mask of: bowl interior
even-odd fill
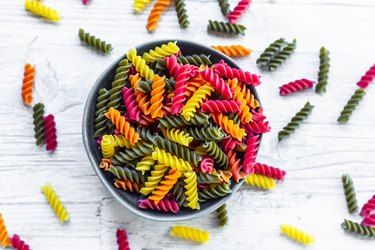
[[[176,214],[168,213],[164,213],[152,210],[143,210],[138,208],[137,204],[140,195],[120,190],[113,185],[113,176],[110,172],[106,172],[98,167],[102,157],[95,138],[94,137],[94,125],[96,100],[99,89],[103,88],[110,89],[115,73],[119,61],[127,57],[124,55],[111,65],[100,75],[89,93],[85,106],[83,117],[83,142],[89,159],[94,170],[99,178],[110,193],[126,208],[135,214],[147,219],[162,221],[176,221],[192,219],[212,212],[228,200],[234,192],[238,190],[243,180],[236,184],[233,180],[231,187],[233,193],[221,198],[210,200],[202,204],[200,210],[193,210],[189,208],[181,208],[180,212]],[[216,63],[223,59],[230,66],[236,68],[240,68],[233,60],[223,54],[203,45],[191,42],[179,40],[177,44],[181,50],[183,55],[200,54],[210,55],[210,58],[213,63]],[[170,40],[152,42],[136,47],[139,56],[147,51],[170,41]],[[259,100],[256,90],[250,86],[250,88],[256,99]]]

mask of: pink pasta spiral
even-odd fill
[[[224,98],[231,99],[233,96],[234,90],[230,88],[228,84],[216,73],[211,69],[210,68],[206,68],[201,71],[201,73],[203,78],[211,84],[217,91],[221,93],[221,94]]]
[[[154,204],[156,203],[152,200],[147,199],[139,200],[138,203],[138,207],[142,209],[146,209],[157,210],[163,212],[170,212],[175,213],[179,212],[179,208],[178,204],[174,199],[168,198],[166,197],[159,201],[158,204]]]
[[[222,61],[218,63],[214,64],[214,72],[219,75],[218,76],[222,77],[226,77],[228,79],[232,79],[237,78],[240,82],[244,82],[248,85],[257,86],[262,82],[260,82],[260,78],[259,76],[255,74],[251,74],[250,72],[241,70],[241,69],[232,68]]]
[[[47,115],[49,116],[44,117],[44,126],[45,132],[46,150],[49,151],[55,151],[57,147],[57,142],[56,129],[56,125],[54,120],[54,116],[51,114]]]
[[[255,163],[254,168],[254,173],[269,177],[278,180],[283,180],[284,176],[286,175],[286,171],[281,170],[278,168],[270,166],[265,164],[259,163]]]
[[[360,88],[364,89],[367,88],[370,83],[374,80],[375,76],[375,64],[365,73],[366,74],[362,76],[360,80],[357,84]]]
[[[122,91],[123,101],[124,99],[124,104],[127,110],[127,113],[126,113],[129,119],[133,121],[140,121],[141,115],[141,111],[136,101],[136,99],[132,88],[124,87],[123,87]]]
[[[282,85],[283,86],[279,87],[281,96],[285,96],[295,92],[300,91],[305,89],[310,88],[314,85],[314,82],[310,80],[306,79],[301,79]]]
[[[257,155],[259,140],[259,136],[252,136],[251,138],[251,133],[248,137],[247,141],[246,145],[247,143],[246,151],[244,156],[243,167],[244,173],[247,175],[252,174],[254,173],[254,169],[255,161]]]
[[[202,173],[211,173],[213,169],[214,164],[214,160],[212,158],[208,157],[204,157],[202,161],[200,163],[200,168]]]
[[[177,59],[175,55],[171,55],[170,57],[165,57],[164,59],[166,63],[166,68],[169,70],[170,74],[175,76],[175,75],[179,70],[182,66],[183,65],[178,64]]]
[[[228,152],[234,149],[237,144],[236,141],[238,140],[236,140],[232,137],[226,137],[228,138],[224,138],[221,142],[222,147],[223,145],[223,151],[227,153]]]
[[[17,250],[28,250],[30,249],[29,245],[27,245],[22,239],[21,241],[20,237],[16,234],[15,233],[11,239],[12,247]]]
[[[257,134],[266,133],[270,131],[271,127],[270,128],[269,123],[267,120],[266,122],[260,121],[254,121],[250,123],[243,124],[243,126],[247,134],[252,134],[250,133]]]
[[[365,204],[364,205],[361,210],[360,214],[362,217],[366,217],[372,213],[374,210],[375,212],[375,195],[373,195],[373,197]]]
[[[183,108],[186,97],[187,90],[186,88],[188,84],[188,82],[191,76],[191,69],[189,66],[185,65],[176,70],[175,74],[175,76],[176,81],[174,95],[172,99],[172,103],[171,112],[173,114],[180,114]]]
[[[246,10],[250,5],[252,1],[250,0],[241,0],[233,10],[229,13],[227,17],[229,22],[232,23],[236,23],[236,22],[239,18]]]
[[[370,215],[366,217],[365,217],[361,223],[362,225],[370,227],[375,227],[375,214],[372,214]]]
[[[128,241],[128,237],[125,229],[122,229],[118,228],[116,232],[117,242],[118,246],[118,250],[130,250],[130,247]]]
[[[253,109],[252,111],[251,109],[252,117],[253,121],[262,121],[267,118],[266,117],[266,116],[263,115],[263,108],[259,108],[258,110]]]
[[[201,105],[201,111],[205,113],[217,113],[228,112],[232,113],[239,112],[240,110],[241,102],[232,100],[208,100]]]

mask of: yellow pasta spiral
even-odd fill
[[[188,81],[188,84],[186,88],[187,92],[186,91],[186,96],[192,96],[197,89],[206,83],[206,82],[202,77],[200,74],[198,77],[192,78],[192,79]]]
[[[136,170],[141,171],[144,176],[145,172],[150,170],[152,165],[156,164],[152,156],[145,156],[137,163]]]
[[[6,228],[1,212],[0,214],[0,241],[2,248],[6,248],[6,247],[11,245],[11,241],[9,237],[9,235]]]
[[[284,224],[282,225],[281,226],[281,232],[291,238],[301,243],[308,245],[312,244],[314,241],[314,237],[307,233],[289,224]]]
[[[186,198],[186,199],[188,202],[187,206],[193,209],[200,209],[200,206],[198,200],[198,193],[197,186],[196,173],[192,171],[189,171],[184,174],[185,178],[184,180],[186,184],[184,187],[185,187],[186,191],[185,193],[187,197]]]
[[[239,124],[234,123],[234,121],[229,119],[228,116],[226,116],[220,113],[221,114],[212,114],[212,117],[215,123],[219,125],[222,128],[229,134],[233,137],[240,141],[242,141],[243,137],[246,136],[245,130],[242,128],[240,128]]]
[[[165,82],[164,83],[165,76],[163,77],[157,76],[159,75],[154,75],[153,80],[151,95],[151,99],[150,101],[151,105],[149,111],[152,118],[162,118],[163,114],[162,110],[164,97],[163,96],[164,92]]]
[[[104,158],[110,158],[114,155],[115,151],[115,141],[113,136],[111,135],[104,135],[102,138],[101,143],[101,147],[102,153]]]
[[[151,0],[134,0],[133,6],[135,13],[139,13],[142,12],[145,7],[153,1]]]
[[[56,215],[59,219],[61,223],[63,223],[69,220],[69,214],[57,195],[50,184],[47,184],[41,188],[41,190],[44,194],[47,200],[54,211]]]
[[[173,42],[169,42],[168,44],[163,44],[159,47],[157,47],[153,50],[149,50],[149,52],[145,52],[142,56],[143,59],[147,62],[153,62],[157,60],[159,58],[163,58],[179,52],[180,48],[177,45],[177,41]]]
[[[171,169],[168,174],[168,175],[165,176],[163,181],[160,182],[160,185],[157,186],[153,192],[152,190],[152,194],[149,198],[149,199],[154,201],[156,205],[157,204],[158,204],[172,188],[177,181],[181,174],[178,170],[174,169]]]
[[[192,137],[187,133],[184,131],[180,131],[180,130],[176,128],[171,128],[173,129],[162,129],[163,135],[168,139],[175,142],[180,144],[184,146],[189,146],[190,142],[194,141],[193,140],[193,137]]]
[[[117,147],[124,148],[124,147],[128,149],[132,148],[132,146],[129,140],[126,139],[124,135],[118,134],[119,135],[114,135],[114,146]]]
[[[140,74],[143,77],[147,80],[148,80],[152,79],[154,75],[154,71],[147,65],[145,60],[140,56],[137,55],[137,50],[134,48],[133,47],[126,55],[128,60],[130,60],[135,68]]]
[[[147,182],[145,182],[145,186],[140,190],[140,193],[147,195],[155,189],[163,177],[165,173],[168,169],[169,167],[165,165],[155,165],[153,168],[152,172],[151,170],[151,175],[147,178]]]
[[[251,49],[248,49],[244,47],[241,45],[237,45],[223,46],[220,45],[216,46],[211,46],[211,48],[215,49],[221,52],[230,57],[236,57],[245,56],[249,55],[252,51]]]
[[[152,152],[152,158],[157,161],[158,161],[159,164],[163,164],[171,167],[176,169],[180,172],[184,172],[192,170],[191,164],[189,162],[185,161],[184,160],[173,155],[173,156],[169,153],[156,147],[155,146],[153,154]]]
[[[26,0],[24,4],[26,10],[27,10],[35,14],[50,20],[53,21],[59,21],[62,19],[57,11],[50,8],[45,5],[40,1],[32,0]]]
[[[195,241],[201,243],[205,243],[209,241],[210,235],[207,231],[201,230],[196,228],[188,227],[178,225],[176,226],[172,226],[172,231],[171,229],[170,235],[187,239]]]
[[[210,96],[214,89],[209,83],[207,83],[202,86],[198,88],[184,106],[181,114],[188,122],[195,115],[196,111],[207,97]]]
[[[262,175],[256,174],[251,174],[246,177],[245,182],[249,185],[260,187],[264,189],[273,189],[276,185],[276,183],[274,179]]]

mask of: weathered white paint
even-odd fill
[[[179,30],[174,8],[163,16],[156,33],[148,34],[144,28],[149,10],[139,15],[133,15],[130,0],[95,1],[87,7],[83,7],[80,0],[53,1],[45,0],[47,4],[59,10],[64,19],[59,24],[51,24],[25,13],[22,1],[4,0],[0,2],[0,75],[3,95],[0,99],[0,153],[0,208],[10,232],[16,232],[36,250],[60,249],[116,249],[115,230],[120,226],[126,227],[132,249],[300,249],[299,245],[280,235],[279,225],[286,222],[299,226],[316,236],[316,243],[310,249],[374,249],[375,242],[346,235],[339,226],[344,218],[360,221],[360,217],[348,215],[340,180],[342,173],[351,173],[356,186],[360,206],[375,192],[374,143],[375,135],[374,86],[369,87],[367,95],[347,126],[338,126],[335,121],[342,107],[356,88],[355,83],[374,61],[375,51],[373,26],[375,19],[375,2],[371,0],[332,0],[328,2],[323,0],[257,0],[240,22],[248,27],[246,37],[230,38],[206,34],[207,19],[224,20],[216,1],[186,1],[191,23],[188,30]],[[121,207],[108,194],[94,173],[85,155],[81,140],[81,117],[86,96],[97,76],[113,61],[134,45],[156,39],[191,39],[208,44],[242,44],[255,50],[250,57],[238,60],[242,68],[260,73],[254,61],[268,44],[279,37],[298,40],[298,52],[276,73],[262,72],[263,85],[258,88],[262,102],[273,128],[272,132],[264,136],[258,160],[288,170],[287,179],[271,192],[256,190],[244,185],[229,204],[229,225],[222,229],[217,227],[215,214],[183,224],[202,227],[212,233],[212,240],[204,247],[168,237],[168,228],[172,223],[157,223],[137,218]],[[58,130],[58,150],[51,155],[34,145],[32,118],[31,110],[23,106],[20,96],[23,67],[27,61],[37,66],[37,77],[34,95],[35,101],[44,101],[46,112],[55,114]],[[316,79],[318,64],[318,49],[323,45],[331,51],[332,65],[327,95],[318,96],[311,90],[288,97],[278,96],[278,85],[303,77]],[[311,118],[288,140],[279,144],[276,139],[278,131],[308,99],[316,106]],[[66,225],[60,225],[38,189],[46,182],[52,183],[71,214],[71,221]],[[81,45],[77,35],[79,26],[113,44],[114,48],[112,55],[103,56]]]

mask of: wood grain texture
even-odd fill
[[[79,0],[54,1],[46,0],[46,4],[57,9],[63,17],[61,23],[51,24],[32,16],[24,10],[22,1],[2,0],[0,4],[0,76],[3,95],[0,99],[0,137],[2,142],[0,146],[0,209],[9,231],[19,234],[34,249],[42,250],[57,249],[117,249],[114,235],[118,226],[127,228],[131,249],[300,249],[299,245],[280,235],[279,224],[290,223],[305,229],[316,237],[316,243],[309,249],[374,249],[375,242],[348,236],[339,227],[344,218],[360,221],[359,216],[350,216],[347,212],[340,177],[347,172],[353,177],[360,206],[375,192],[375,115],[373,109],[375,105],[375,86],[370,86],[364,99],[348,124],[343,126],[337,125],[336,120],[343,106],[356,88],[355,84],[375,59],[375,37],[373,31],[375,4],[374,0],[313,0],[256,0],[239,22],[248,27],[247,36],[234,38],[206,34],[207,19],[224,20],[216,1],[185,1],[191,23],[188,30],[180,30],[174,8],[163,15],[156,32],[150,35],[145,28],[149,7],[139,15],[132,14],[131,1],[115,0],[105,1],[95,0],[85,8]],[[244,186],[234,196],[228,205],[229,223],[225,228],[217,228],[216,214],[183,223],[209,230],[212,234],[210,242],[203,247],[167,236],[171,223],[157,223],[136,217],[124,209],[109,195],[93,172],[84,151],[81,138],[81,124],[83,108],[87,94],[98,75],[112,62],[133,46],[152,39],[192,39],[209,45],[226,44],[241,44],[254,50],[250,57],[237,59],[242,68],[261,74],[263,82],[258,91],[272,127],[272,132],[264,136],[258,160],[288,170],[285,181],[270,193]],[[34,145],[32,111],[24,106],[20,95],[23,67],[28,62],[36,65],[35,102],[42,101],[46,107],[46,112],[55,114],[58,133],[58,150],[51,154]],[[323,45],[331,51],[331,70],[327,94],[319,96],[312,90],[286,97],[279,97],[278,86],[299,78],[317,79],[319,47]],[[255,60],[266,46],[279,37],[298,40],[297,53],[275,73],[262,72],[255,66]],[[281,143],[277,143],[277,133],[302,106],[309,99],[316,107],[311,116],[291,138]],[[51,183],[71,214],[71,222],[61,226],[39,190],[47,181]],[[80,27],[112,44],[114,49],[110,56],[104,56],[80,44],[77,34]],[[233,7],[237,1],[230,1]]]

